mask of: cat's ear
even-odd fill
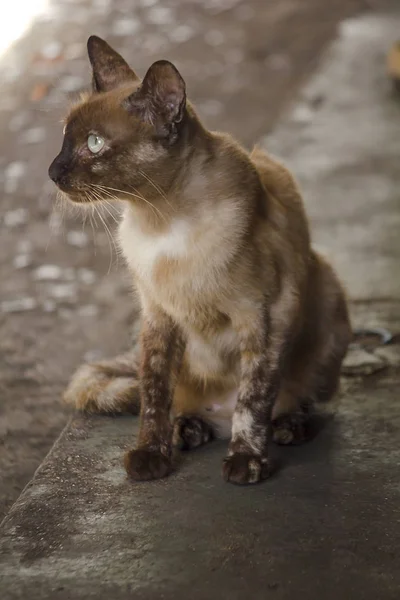
[[[124,101],[124,105],[127,110],[133,114],[137,114],[146,121],[154,125],[159,134],[166,137],[171,131],[176,131],[176,125],[182,121],[186,104],[186,93],[185,82],[174,65],[168,61],[161,60],[154,63],[147,72],[140,87]]]
[[[104,92],[109,91],[134,81],[139,81],[139,79],[123,58],[106,42],[102,39],[94,35],[89,37],[87,44],[89,59],[92,66],[93,74],[92,84],[94,92]]]

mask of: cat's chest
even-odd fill
[[[183,220],[176,221],[163,233],[155,234],[144,232],[138,223],[135,223],[132,217],[128,215],[121,222],[119,230],[119,239],[121,248],[129,266],[136,275],[149,286],[155,281],[160,265],[186,260],[190,255],[190,226]]]

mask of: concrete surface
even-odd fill
[[[62,133],[60,121],[71,99],[91,83],[86,49],[87,36],[94,33],[104,36],[128,59],[141,76],[153,61],[164,57],[175,62],[186,79],[188,91],[207,126],[229,131],[249,146],[270,129],[305,77],[314,70],[322,50],[334,35],[336,25],[343,18],[371,7],[372,0],[336,0],[322,3],[318,0],[153,0],[47,0],[47,9],[17,43],[0,56],[0,231],[0,520],[20,494],[67,422],[69,411],[59,400],[72,371],[83,361],[118,353],[129,344],[132,304],[129,279],[98,216],[55,207],[55,189],[47,174],[48,166],[60,149]],[[2,26],[11,17],[5,1],[1,3]],[[103,218],[111,232],[116,225],[105,210]],[[31,9],[39,0],[31,0]]]
[[[183,457],[179,471],[167,480],[133,485],[126,481],[120,459],[125,448],[132,445],[137,423],[134,418],[74,418],[1,526],[0,585],[5,600],[33,599],[177,599],[210,600],[224,598],[334,600],[338,599],[397,600],[400,594],[399,519],[400,405],[398,398],[400,351],[397,344],[373,351],[384,366],[366,378],[356,370],[343,380],[343,392],[322,419],[320,435],[304,447],[274,450],[283,466],[276,477],[257,487],[238,488],[223,483],[220,474],[224,444],[215,444]],[[328,252],[348,284],[355,324],[385,326],[398,332],[400,320],[399,238],[398,234],[400,169],[396,168],[400,136],[400,106],[390,94],[383,69],[383,57],[386,46],[400,29],[400,16],[371,17],[346,23],[301,101],[265,143],[289,162],[301,180],[313,222],[315,241]]]

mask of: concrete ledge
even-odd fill
[[[257,487],[240,488],[223,483],[220,472],[226,444],[215,444],[182,457],[180,469],[167,480],[134,485],[126,480],[121,460],[124,449],[133,445],[137,426],[135,418],[74,417],[35,476],[1,526],[0,557],[0,590],[4,600],[77,599],[190,599],[197,600],[325,599],[398,600],[400,587],[399,465],[400,405],[398,397],[400,355],[399,346],[389,346],[374,353],[385,367],[371,377],[348,377],[343,382],[343,391],[316,439],[302,448],[275,450],[283,466],[275,478]],[[317,243],[332,255],[354,298],[354,319],[360,325],[400,326],[399,226],[399,203],[400,107],[389,94],[383,69],[385,48],[400,29],[399,17],[377,18],[371,17],[348,22],[299,104],[267,141],[268,147],[285,158],[299,176],[304,189]]]

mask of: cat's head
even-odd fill
[[[188,113],[186,102],[185,83],[176,68],[169,61],[157,61],[150,67],[142,82],[121,56],[104,41],[96,36],[91,36],[88,41],[88,52],[93,71],[92,92],[72,109],[65,122],[63,145],[60,152],[49,167],[49,176],[70,199],[77,202],[87,202],[114,197],[123,198],[134,198],[135,191],[156,173],[169,173],[177,161]]]

